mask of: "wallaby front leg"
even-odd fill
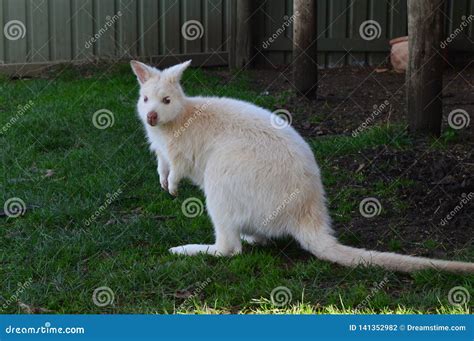
[[[177,166],[173,166],[173,164],[170,168],[170,170],[168,178],[168,185],[169,193],[174,196],[177,196],[178,192],[178,188],[180,180],[184,177],[182,170]]]
[[[158,165],[157,170],[159,175],[161,187],[166,191],[169,191],[168,187],[168,179],[170,171],[170,166],[168,162],[165,157],[157,153],[157,157]]]

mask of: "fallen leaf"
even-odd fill
[[[119,221],[113,218],[109,220],[108,220],[105,225],[106,226],[110,225],[115,224]]]
[[[39,307],[35,307],[31,305],[28,305],[22,302],[18,302],[19,307],[27,314],[31,314],[48,313],[53,313],[54,311]]]
[[[174,297],[177,298],[182,298],[186,299],[193,296],[193,292],[192,292],[188,290],[178,290],[174,293]]]
[[[55,174],[54,170],[51,169],[47,169],[46,172],[47,173],[43,176],[46,177],[51,177]]]

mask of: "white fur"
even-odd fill
[[[203,190],[206,196],[207,210],[213,222],[215,233],[215,244],[209,245],[192,244],[170,248],[171,253],[190,255],[205,253],[218,256],[229,256],[242,252],[241,238],[251,242],[265,243],[268,238],[292,236],[305,248],[320,258],[348,266],[367,265],[379,265],[392,270],[411,271],[432,267],[451,271],[474,272],[474,264],[427,259],[353,248],[341,245],[333,235],[319,169],[309,146],[297,132],[290,126],[278,130],[271,123],[272,112],[247,102],[228,98],[206,97],[186,97],[179,83],[182,74],[191,62],[182,63],[161,71],[138,62],[132,62],[132,66],[141,86],[137,110],[145,127],[150,146],[157,156],[160,181],[163,188],[176,196],[180,180],[186,177]],[[150,110],[158,113],[158,126],[148,126],[146,118]],[[166,104],[161,101],[167,95],[172,103]],[[146,104],[143,99],[145,95],[148,99]]]

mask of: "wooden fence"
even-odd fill
[[[163,64],[170,64],[185,58],[192,58],[200,65],[227,65],[230,40],[231,0],[225,0],[86,0],[0,0],[0,26],[4,33],[0,40],[0,60],[4,66],[23,71],[47,64],[68,61],[90,61],[96,59],[121,59],[140,58]]]
[[[350,64],[364,64],[375,65],[386,59],[390,48],[388,43],[390,39],[407,35],[407,0],[318,0],[317,4],[318,64],[324,67],[332,67]],[[453,50],[464,51],[474,51],[474,20],[469,20],[469,16],[474,14],[474,0],[451,0],[446,3],[445,14],[447,35],[460,27],[462,22],[468,22],[468,27],[464,29],[448,47]],[[286,0],[274,1],[268,0],[262,2],[257,21],[260,28],[256,29],[258,35],[257,42],[266,42],[292,15],[292,0]],[[257,46],[258,62],[271,65],[276,64],[285,64],[291,62],[292,43],[291,39],[292,29],[288,28],[275,41],[265,48],[261,44]],[[362,39],[360,30],[363,23],[369,20],[375,21],[379,25],[374,31],[377,35],[374,40]]]
[[[125,59],[136,58],[147,59],[159,64],[170,64],[185,58],[193,58],[196,64],[207,66],[227,65],[232,53],[235,33],[239,28],[235,20],[236,0],[0,0],[0,27],[3,33],[0,37],[0,71],[13,68],[17,71],[63,61],[88,61],[98,59]],[[388,39],[407,34],[406,0],[318,0],[318,60],[321,65],[330,67],[348,64],[374,64],[385,58],[389,49]],[[257,64],[287,64],[291,58],[291,25],[284,26],[293,16],[291,0],[256,0],[255,4],[256,10],[252,18]],[[453,0],[448,2],[445,13],[448,30],[452,33],[474,10],[474,0]],[[450,48],[466,51],[474,51],[473,22],[452,43]],[[369,19],[377,22],[380,27],[379,36],[372,40],[361,39],[360,32],[361,24]],[[265,44],[278,31],[278,35],[270,44]]]

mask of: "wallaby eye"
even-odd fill
[[[144,102],[146,103],[148,101],[148,97],[146,96],[144,96]]]
[[[162,101],[164,104],[169,104],[171,101],[169,96],[167,96],[163,98]]]

